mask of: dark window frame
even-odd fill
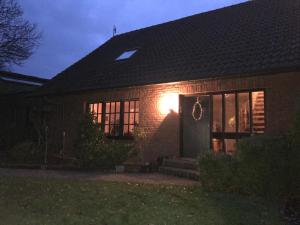
[[[220,139],[222,143],[222,152],[226,153],[225,144],[225,139],[232,139],[236,140],[237,143],[239,139],[241,139],[245,137],[249,137],[255,135],[260,135],[264,133],[266,128],[266,90],[264,89],[252,89],[250,90],[238,90],[232,91],[216,92],[208,93],[211,97],[211,112],[213,112],[213,96],[216,95],[222,95],[222,132],[215,132],[212,130],[213,120],[213,114],[211,114],[210,125],[211,128],[210,133],[211,138],[210,139],[210,148],[212,148],[213,143],[213,139]],[[253,109],[252,105],[253,101],[252,97],[252,93],[256,93],[254,92],[263,92],[264,96],[264,109],[263,113],[264,121],[264,129],[263,133],[258,133],[254,132],[253,127]],[[248,93],[249,95],[249,102],[250,131],[248,132],[239,132],[239,102],[238,94],[241,93]],[[225,98],[225,94],[235,94],[235,118],[236,116],[235,123],[235,132],[226,132],[225,129],[225,113],[226,109]]]
[[[124,135],[124,110],[125,102],[130,102],[135,101],[134,105],[136,105],[137,100],[140,104],[140,100],[136,98],[132,98],[134,99],[115,100],[107,101],[99,101],[87,102],[86,104],[86,108],[89,113],[90,111],[90,105],[93,104],[97,104],[101,103],[102,105],[102,113],[101,124],[97,123],[105,133],[105,124],[106,126],[105,119],[107,114],[106,110],[106,106],[109,102],[110,106],[109,119],[109,133],[104,135],[109,138],[116,139],[133,139],[133,135]],[[116,121],[116,114],[119,113],[120,118],[119,120],[119,124],[115,124],[114,125],[114,127],[117,127],[116,125],[118,125],[118,131],[119,132],[114,132],[114,134],[118,133],[118,135],[111,135],[110,130],[111,124],[110,115],[114,113],[114,122]],[[120,101],[120,111],[121,112],[116,112],[116,103]],[[111,113],[111,103],[115,103],[115,112]],[[137,112],[135,108],[134,113],[134,122],[135,120],[135,114],[138,113],[139,120],[140,118],[140,108]],[[138,123],[135,127],[139,125]],[[98,111],[97,114],[99,114]]]
[[[135,99],[136,100],[130,99],[132,100],[125,100],[123,104],[124,108],[123,109],[123,136],[132,136],[133,134],[133,129],[138,126],[139,126],[139,106],[137,109],[137,103],[138,101],[138,106],[140,105],[139,102],[139,100]],[[125,104],[128,103],[128,110],[126,110]],[[133,111],[131,111],[131,105],[133,101]],[[131,122],[131,115],[133,115],[133,122]],[[126,134],[125,131],[125,127],[129,128],[128,129]],[[127,121],[125,121],[125,115],[127,115]],[[131,127],[133,127],[132,131],[131,132]]]

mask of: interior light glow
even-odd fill
[[[159,110],[161,114],[168,114],[173,111],[174,112],[178,113],[179,105],[179,97],[177,93],[165,93],[160,97],[159,104]]]

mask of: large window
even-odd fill
[[[106,102],[92,103],[88,105],[89,111],[93,114],[94,118],[94,122],[98,124],[103,130],[106,135],[110,137],[128,137],[132,136],[135,128],[139,123],[139,100],[130,100],[128,101],[118,101]]]
[[[212,114],[211,145],[214,152],[225,152],[231,155],[235,150],[238,139],[249,136],[256,133],[264,133],[265,125],[264,95],[264,91],[244,91],[242,92],[235,92],[212,95]]]

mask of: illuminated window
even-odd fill
[[[211,147],[214,152],[224,152],[228,154],[232,154],[235,152],[237,140],[244,137],[248,137],[254,134],[264,133],[265,127],[265,120],[264,91],[246,91],[238,92],[225,93],[212,95],[212,106]]]
[[[239,127],[239,132],[250,132],[250,104],[249,93],[247,92],[245,93],[238,93],[238,116],[239,124],[238,129]]]
[[[123,132],[124,136],[131,135],[133,134],[134,130],[135,127],[138,126],[139,122],[139,101],[135,100],[137,101],[125,101],[124,104],[124,121]]]
[[[232,154],[235,152],[236,148],[236,139],[225,139],[224,142],[225,147],[225,151],[226,153],[231,155]]]
[[[222,95],[213,95],[213,127],[212,125],[213,132],[222,132]]]
[[[235,94],[225,94],[225,131],[228,132],[236,132],[236,107]]]
[[[94,122],[100,125],[102,124],[102,103],[92,103],[94,104],[89,104],[89,109],[92,114],[94,118]]]
[[[120,132],[120,102],[109,102],[105,103],[105,124],[104,133],[111,136],[119,136]]]
[[[129,100],[127,101],[117,101],[97,103],[88,104],[89,111],[93,114],[94,120],[95,123],[99,124],[101,128],[104,132],[106,136],[113,137],[131,137],[133,133],[135,127],[139,125],[139,100]]]
[[[223,143],[222,139],[218,139],[214,138],[212,140],[212,150],[216,153],[222,152],[223,150]]]
[[[264,93],[263,91],[260,91],[256,92],[252,92],[252,115],[253,125],[252,130],[253,128],[253,133],[264,133],[265,126],[264,103]]]
[[[116,58],[116,61],[127,59],[131,58],[137,51],[138,50],[128,50],[130,51],[126,51],[124,52]]]

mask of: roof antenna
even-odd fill
[[[117,29],[115,25],[113,27],[113,37],[116,35],[117,31]]]

